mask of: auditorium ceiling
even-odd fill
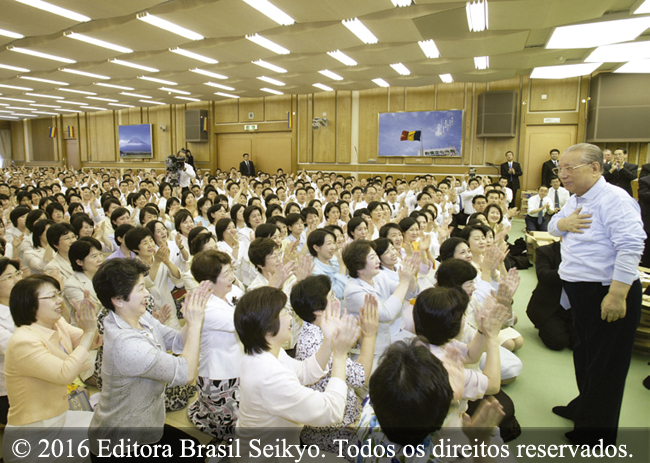
[[[597,22],[605,35],[611,21],[634,18],[647,22],[639,36],[627,41],[642,42],[650,40],[650,14],[633,14],[644,0],[489,0],[489,28],[481,33],[469,31],[465,1],[415,0],[408,6],[397,8],[391,0],[269,0],[296,22],[281,26],[243,0],[47,0],[52,4],[86,17],[71,19],[29,5],[30,0],[0,0],[0,33],[14,33],[15,37],[0,36],[0,118],[15,117],[19,114],[59,113],[166,104],[180,104],[192,101],[219,100],[235,97],[258,97],[276,94],[304,94],[325,91],[313,84],[336,90],[360,90],[378,87],[372,79],[383,79],[384,85],[410,87],[441,83],[441,75],[450,74],[454,82],[489,82],[530,74],[534,67],[582,64],[596,48],[547,49],[555,28]],[[366,44],[341,23],[357,17],[376,38],[378,42]],[[190,39],[137,18],[160,18],[196,34]],[[280,55],[246,38],[256,34],[287,50]],[[418,42],[433,40],[439,52],[439,58],[428,58]],[[615,71],[625,63],[603,61],[593,72]],[[349,67],[327,53],[339,50],[358,63]],[[476,70],[474,57],[489,56],[489,69]],[[74,38],[104,41],[117,46],[118,51]],[[410,74],[402,76],[390,66],[401,62]],[[200,55],[201,60],[171,51],[175,49]],[[340,77],[339,81],[320,73],[326,69]],[[49,59],[17,50],[55,55]],[[276,67],[272,70],[253,63],[260,60]]]

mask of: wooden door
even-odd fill
[[[526,126],[525,152],[522,164],[523,175],[521,181],[523,190],[537,190],[541,184],[541,178],[542,164],[550,159],[550,149],[558,149],[561,153],[568,147],[576,144],[577,132],[577,125],[547,125],[543,126]]]
[[[78,170],[80,169],[80,161],[79,154],[78,139],[66,139],[65,142],[65,150],[66,154],[67,164],[71,169]]]
[[[227,172],[232,166],[239,170],[239,163],[243,160],[242,154],[249,153],[257,171],[261,170],[270,174],[276,173],[277,169],[282,168],[286,173],[291,171],[291,152],[292,144],[291,132],[271,132],[267,133],[217,134],[217,166]]]

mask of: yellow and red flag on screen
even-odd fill
[[[75,138],[75,127],[73,126],[67,126],[66,129],[66,134],[68,138]]]
[[[408,131],[404,131],[403,130],[400,138],[400,141],[420,141],[421,133],[421,131]]]

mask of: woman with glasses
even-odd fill
[[[93,416],[92,412],[70,410],[67,386],[75,381],[79,374],[92,366],[87,361],[89,352],[98,344],[96,312],[94,304],[88,297],[76,306],[78,327],[71,326],[61,316],[63,301],[59,281],[48,275],[34,275],[17,282],[11,291],[9,302],[10,310],[16,328],[7,345],[5,361],[5,377],[9,403],[8,423],[5,429],[3,446],[7,448],[19,439],[27,439],[36,445],[42,437],[51,442],[56,438],[67,439],[70,434],[62,435],[62,429],[68,427],[87,428]],[[3,452],[5,461],[18,456],[11,452]]]
[[[8,342],[16,327],[11,316],[9,305],[9,300],[11,291],[16,283],[22,278],[22,274],[20,270],[20,262],[6,258],[1,258],[0,261],[0,423],[6,425],[9,406],[5,382],[4,371],[5,355]]]

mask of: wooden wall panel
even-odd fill
[[[52,118],[48,118],[36,119],[29,121],[31,124],[31,143],[33,155],[32,161],[55,161],[54,145],[56,141],[55,139],[49,138],[49,130],[53,123]],[[58,133],[57,137],[61,137],[62,134]]]
[[[94,161],[114,162],[119,160],[117,140],[117,129],[118,125],[113,111],[103,111],[96,113],[88,114],[89,143],[92,159]]]
[[[580,92],[580,77],[565,79],[531,79],[529,105],[529,111],[575,111],[577,107],[578,96]],[[542,95],[546,95],[546,99],[542,99]]]
[[[521,77],[513,77],[515,78],[505,80],[490,82],[488,86],[489,91],[512,90],[519,91],[520,87]]]
[[[185,136],[185,105],[172,105],[172,113],[174,122],[174,126],[173,130],[175,135],[173,141],[173,146],[172,151],[175,153],[181,149],[186,147]]]
[[[406,87],[389,87],[389,112],[395,112],[404,111],[406,102]]]
[[[506,161],[505,156],[506,151],[511,151],[516,154],[517,150],[517,138],[486,138],[486,152],[485,161],[498,165]]]
[[[234,123],[239,122],[239,99],[227,99],[227,100],[215,102],[215,108],[214,123]]]
[[[88,160],[88,156],[89,152],[88,147],[88,141],[87,118],[87,114],[82,114],[79,118],[79,125],[77,137],[79,144],[79,154],[80,160],[82,164]]]
[[[377,159],[378,145],[378,113],[388,111],[388,89],[384,88],[378,88],[376,89],[364,90],[359,92],[359,163],[364,163],[369,159]]]
[[[282,95],[278,96],[265,97],[265,121],[287,121],[287,113],[291,111],[291,95]]]
[[[166,105],[147,108],[147,115],[148,123],[152,124],[152,128],[154,155],[154,160],[158,161],[162,161],[172,153],[172,138],[173,134],[171,120],[171,107]],[[161,126],[167,127],[163,130]]]
[[[435,85],[413,88],[406,88],[405,109],[407,111],[430,111],[435,109]]]
[[[243,123],[254,122],[259,122],[264,121],[264,98],[239,98],[239,122],[245,122]],[[253,113],[253,117],[249,118],[249,113]]]
[[[14,161],[25,161],[25,153],[24,132],[23,121],[18,121],[14,122],[10,122],[11,137],[12,153],[12,157]]]
[[[326,162],[330,163],[336,161],[336,129],[337,125],[336,110],[336,92],[320,92],[313,95],[313,111],[314,117],[326,117],[328,121],[327,127],[322,127],[318,130],[313,130],[313,162]]]
[[[465,83],[443,83],[437,85],[436,102],[436,110],[440,110],[465,109]]]
[[[480,165],[484,163],[485,143],[485,138],[476,138],[477,114],[476,109],[479,95],[487,90],[487,84],[483,83],[475,83],[471,107],[472,108],[470,117],[472,121],[471,134],[472,143],[471,154],[471,165]]]
[[[339,163],[350,163],[351,159],[351,127],[352,91],[338,91],[337,94],[337,131],[336,162]]]
[[[308,157],[311,130],[311,122],[312,116],[308,109],[308,104],[310,99],[309,95],[298,95],[298,104],[297,127],[299,135],[298,146],[298,163],[306,163],[311,161]]]

